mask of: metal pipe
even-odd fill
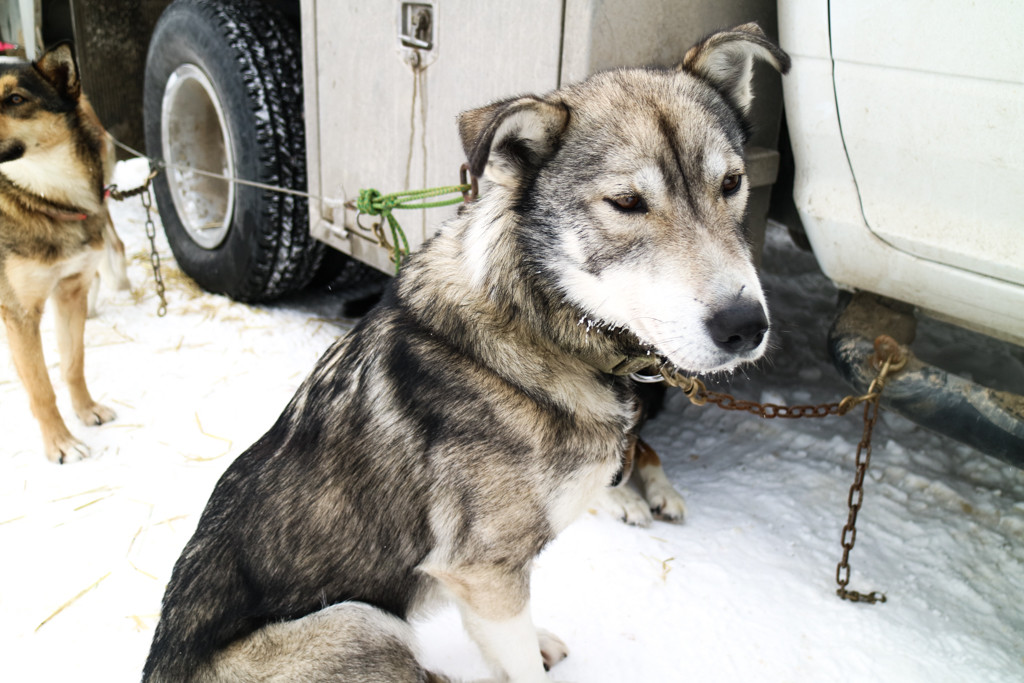
[[[845,380],[858,391],[864,392],[877,372],[872,363],[874,354],[873,341],[879,334],[888,334],[897,339],[908,355],[907,364],[901,371],[891,376],[882,395],[882,405],[926,428],[964,443],[1015,466],[1024,468],[1024,396],[982,386],[917,359],[906,346],[913,340],[915,322],[911,311],[901,310],[871,294],[857,293],[839,312],[829,332],[829,349],[833,362]]]

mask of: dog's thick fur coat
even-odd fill
[[[74,411],[86,425],[99,425],[114,418],[114,411],[93,401],[84,379],[84,327],[91,285],[105,256],[117,262],[113,269],[125,287],[123,246],[113,229],[104,200],[104,186],[113,164],[109,138],[82,92],[71,48],[66,42],[46,52],[36,63],[0,63],[0,308],[16,370],[29,396],[31,409],[40,426],[46,457],[55,462],[69,462],[89,455],[88,448],[71,434],[60,415],[43,356],[39,325],[46,300],[52,297],[56,305],[56,322],[62,372],[70,393]]]
[[[785,71],[788,59],[751,24],[713,36],[690,51],[679,70],[612,70],[542,97],[521,97],[465,113],[458,124],[472,171],[485,180],[484,192],[406,263],[380,305],[326,352],[272,428],[231,465],[215,488],[194,534],[174,568],[144,674],[148,681],[439,681],[417,663],[405,618],[438,597],[456,600],[468,631],[501,681],[547,681],[545,670],[567,654],[560,640],[533,627],[529,606],[532,559],[614,479],[632,442],[638,407],[628,372],[664,362],[694,372],[727,370],[761,355],[767,343],[768,313],[741,229],[747,193],[743,156],[751,58],[763,58]]]

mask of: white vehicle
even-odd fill
[[[792,75],[784,81],[785,103],[797,169],[794,191],[808,237],[825,274],[845,288],[872,291],[979,330],[1024,344],[1024,222],[1019,209],[1024,183],[1024,54],[1008,49],[1024,22],[1024,4],[979,5],[911,0],[897,3],[870,0],[839,4],[808,0],[780,3],[780,41],[794,60]]]
[[[794,58],[787,78],[759,72],[748,171],[753,188],[748,225],[755,250],[763,243],[766,214],[798,210],[786,222],[793,232],[804,233],[824,273],[854,297],[836,321],[831,342],[838,369],[862,390],[873,375],[871,341],[883,332],[909,345],[917,312],[938,317],[1017,345],[1024,344],[1024,222],[1015,209],[1024,188],[1024,58],[1012,45],[1024,18],[1024,4],[792,0],[719,3],[695,0],[522,0],[511,2],[472,0],[182,0],[139,3],[135,0],[20,0],[0,10],[0,39],[20,44],[26,57],[59,38],[75,38],[85,89],[113,135],[167,164],[154,183],[165,231],[180,267],[205,288],[247,301],[270,299],[303,287],[315,277],[330,278],[342,267],[350,286],[395,272],[391,251],[372,230],[375,219],[345,207],[365,188],[387,192],[457,184],[462,156],[454,123],[457,112],[515,93],[545,92],[609,66],[678,63],[687,47],[710,30],[755,20]],[[887,386],[884,402],[907,417],[1024,467],[1024,399],[1015,394],[988,390],[913,359]],[[413,250],[453,208],[405,212],[398,217]],[[197,170],[305,193],[291,194],[203,175]],[[777,140],[784,93],[789,142]],[[780,160],[785,171],[773,189]]]
[[[1024,343],[1024,222],[1019,207],[1024,189],[1024,53],[1008,49],[1024,21],[1024,4],[862,0],[840,3],[817,0],[779,0],[780,43],[793,59],[792,71],[784,81],[785,108],[795,165],[794,195],[806,235],[823,272],[844,290],[858,293],[833,328],[831,343],[837,366],[852,383],[864,389],[875,371],[866,363],[874,337],[885,332],[906,345],[914,339],[914,310],[1020,345]],[[892,382],[884,395],[887,405],[925,425],[1022,466],[1024,462],[1024,400],[1018,395],[986,389],[914,360]]]

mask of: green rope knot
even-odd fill
[[[373,216],[382,215],[387,215],[393,208],[406,208],[399,206],[400,202],[400,193],[396,193],[388,195],[383,195],[378,191],[374,189],[367,189],[360,191],[356,204],[357,209],[362,213]]]
[[[380,195],[379,190],[371,189],[360,190],[356,203],[357,210],[361,213],[371,215],[378,215],[379,213],[374,207],[374,202],[379,199]]]
[[[391,232],[391,240],[389,244],[383,235],[383,220],[374,226],[374,231],[381,245],[389,249],[397,273],[403,258],[411,252],[404,232],[392,213],[393,209],[424,209],[448,206],[464,201],[462,197],[433,201],[425,200],[446,194],[459,193],[464,194],[472,188],[469,184],[464,184],[421,190],[398,192],[385,195],[374,189],[361,190],[356,201],[356,209],[362,214],[373,216],[381,216],[386,219]]]

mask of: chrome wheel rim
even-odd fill
[[[194,64],[182,64],[169,76],[164,92],[161,113],[161,137],[163,158],[167,164],[167,178],[170,192],[177,214],[190,238],[203,249],[215,249],[225,240],[230,229],[235,197],[235,184],[223,179],[201,174],[195,171],[235,177],[230,133],[214,86],[204,71]]]

